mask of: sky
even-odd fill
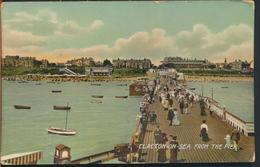
[[[149,1],[123,2],[85,2],[7,2],[3,4],[2,13],[3,49],[3,55],[10,55],[31,56],[41,59],[45,58],[52,62],[64,62],[70,59],[85,57],[92,57],[98,60],[110,59],[110,60],[119,58],[128,59],[132,58],[137,59],[149,58],[157,66],[164,57],[177,56],[193,59],[207,59],[213,62],[223,62],[226,57],[228,62],[237,59],[252,61],[254,57],[253,49],[254,45],[254,4],[241,1],[178,1],[162,2],[158,3]]]

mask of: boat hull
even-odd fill
[[[26,106],[14,105],[14,108],[17,109],[31,109],[31,107],[30,106]]]
[[[49,128],[47,129],[48,133],[52,134],[63,135],[71,136],[72,135],[76,135],[77,132],[74,130],[68,130],[60,128],[50,127],[52,128]]]
[[[53,106],[53,109],[56,110],[70,110],[72,108],[68,106]]]
[[[92,98],[103,98],[103,96],[101,96],[93,95]]]
[[[115,96],[115,98],[128,98],[128,96]]]

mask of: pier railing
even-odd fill
[[[207,106],[211,106],[211,108],[218,117],[219,117],[225,121],[233,127],[235,127],[242,133],[247,136],[251,134],[254,134],[254,122],[250,122],[242,120],[242,119],[223,108],[225,107],[220,106],[220,104],[216,101],[213,99],[209,97],[204,97],[207,99],[206,102]],[[186,90],[187,92],[194,95],[194,96],[198,96],[197,94],[187,89]]]

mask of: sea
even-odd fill
[[[225,107],[228,111],[242,119],[242,120],[250,122],[254,122],[254,83],[250,81],[246,82],[247,81],[243,81],[239,82],[188,82],[188,85],[187,83],[188,88],[195,88],[195,90],[191,90],[196,93],[204,96],[211,97],[213,96],[213,99],[219,102],[220,106]]]
[[[102,82],[100,86],[94,86],[87,82],[63,82],[56,84],[41,82],[43,85],[36,85],[37,82],[21,83],[10,81],[3,81],[3,114],[2,155],[40,150],[43,152],[43,158],[37,163],[42,164],[48,164],[53,163],[53,159],[56,145],[63,144],[71,148],[72,160],[85,156],[113,149],[116,144],[123,143],[129,143],[136,124],[136,115],[137,115],[141,98],[139,97],[131,97],[124,99],[118,99],[114,96],[121,95],[129,95],[128,86],[118,86],[118,84],[129,84],[129,82]],[[68,128],[78,131],[75,136],[63,136],[52,134],[48,134],[47,128],[52,126],[57,127],[64,128],[66,119],[66,111],[58,110],[53,110],[53,105],[66,106],[67,104],[72,107],[68,115]],[[22,105],[31,106],[31,110],[16,110],[13,105]],[[105,96],[101,99],[95,99],[90,96],[99,95]],[[62,90],[62,93],[52,93],[51,90]],[[102,103],[91,103],[92,100],[102,100]]]
[[[59,84],[48,83],[44,81],[38,82],[20,83],[13,81],[7,81],[3,80],[3,114],[2,155],[39,150],[43,152],[43,158],[37,163],[42,164],[52,164],[54,155],[55,147],[59,144],[63,144],[71,148],[72,160],[85,156],[113,149],[116,144],[130,142],[131,137],[136,123],[136,116],[138,112],[141,97],[130,97],[126,99],[118,99],[114,96],[121,95],[129,95],[128,86],[119,86],[119,84],[128,84],[131,82],[102,82],[100,86],[94,86],[87,82],[62,82]],[[253,121],[254,117],[254,96],[253,83],[248,82],[224,83],[213,83],[189,82],[188,87],[195,88],[195,93],[201,93],[203,86],[203,95],[211,97],[213,88],[213,96],[215,100],[219,101],[221,105],[225,105],[228,110],[238,116],[247,121]],[[52,126],[64,128],[66,119],[66,111],[53,110],[54,105],[66,106],[67,104],[72,107],[68,117],[68,128],[78,131],[75,136],[62,136],[47,133],[47,128]],[[102,103],[90,103],[93,100],[92,95],[103,95]],[[16,110],[13,105],[26,105],[31,106],[31,110]],[[51,90],[61,90],[61,93],[52,93]],[[41,83],[41,85],[36,85],[36,83]]]

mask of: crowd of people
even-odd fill
[[[157,123],[157,115],[155,111],[150,111],[148,106],[153,103],[157,97],[163,107],[163,112],[167,112],[167,120],[169,126],[179,126],[182,124],[180,119],[179,114],[192,114],[194,104],[198,102],[200,107],[200,114],[202,118],[208,115],[208,114],[213,117],[214,111],[209,104],[208,106],[206,101],[201,95],[196,95],[180,87],[176,83],[178,82],[172,82],[168,85],[162,86],[161,81],[157,79],[158,80],[154,80],[154,87],[150,88],[148,94],[144,96],[144,100],[140,105],[140,113],[139,117],[142,125],[142,130],[145,130],[149,120],[153,124],[157,124],[157,126],[153,133],[155,142],[156,144],[174,143],[178,145],[177,136],[170,135],[171,140],[168,140],[167,134],[163,132],[160,128]],[[232,148],[237,152],[240,148],[238,144],[240,137],[240,133],[235,127],[230,135],[228,134],[224,139],[226,140],[226,144]],[[200,128],[200,135],[202,142],[209,142],[209,128],[205,119],[203,119]],[[174,148],[175,149],[170,149],[170,163],[177,163],[177,158],[178,152],[180,151],[178,147]],[[166,148],[159,148],[158,151],[158,162],[166,162]],[[175,100],[178,104],[173,104]],[[168,88],[171,87],[172,89]]]

